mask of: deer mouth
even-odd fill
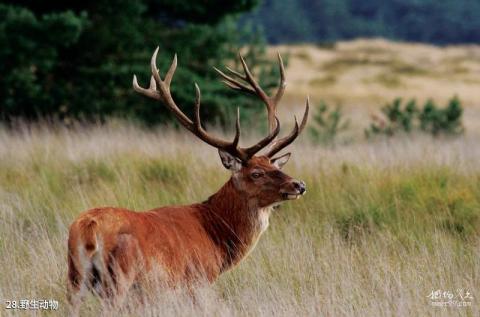
[[[302,194],[298,193],[282,193],[282,198],[286,200],[294,200],[299,199]]]

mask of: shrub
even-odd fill
[[[460,101],[457,97],[453,97],[448,103],[448,105],[443,109],[439,109],[432,100],[427,101],[423,109],[419,115],[420,125],[421,129],[434,135],[438,135],[439,133],[454,134],[462,133],[464,129],[461,122],[461,118],[463,113],[463,109]]]
[[[339,105],[334,110],[330,110],[327,104],[322,101],[316,108],[316,112],[313,118],[313,126],[310,127],[309,130],[311,137],[314,142],[326,145],[330,145],[334,143],[337,136],[341,132],[347,129],[349,125],[349,121],[343,119],[343,114]]]
[[[464,129],[461,122],[463,112],[463,108],[459,99],[455,96],[450,100],[445,108],[439,108],[431,99],[426,102],[421,109],[417,107],[417,102],[413,99],[409,101],[402,107],[402,98],[396,98],[393,102],[386,105],[382,108],[383,117],[373,116],[373,121],[365,132],[367,138],[376,135],[381,135],[392,136],[401,133],[410,133],[414,131],[422,131],[436,136],[440,134],[449,135],[456,135],[462,133]]]

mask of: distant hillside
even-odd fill
[[[264,0],[254,12],[246,14],[243,19],[243,23],[259,26],[265,34],[268,41],[273,44],[284,43],[319,42],[343,40],[361,37],[381,37],[398,40],[442,44],[465,43],[480,43],[480,1],[476,0],[374,0],[365,1],[357,0]]]
[[[313,104],[318,104],[322,99],[332,106],[341,105],[352,121],[352,125],[363,129],[371,114],[378,113],[382,106],[400,96],[405,100],[413,98],[422,103],[431,98],[440,105],[444,105],[454,95],[458,96],[465,107],[465,124],[469,132],[476,131],[480,134],[480,45],[471,45],[440,47],[431,45],[393,42],[381,39],[345,41],[328,46],[302,45],[289,45],[269,46],[268,53],[272,60],[279,51],[288,63],[286,70],[287,87],[284,99],[285,106],[279,108],[281,120],[290,120],[292,109],[300,115],[305,96],[309,95]]]
[[[473,45],[440,47],[430,45],[392,42],[380,39],[365,40],[345,41],[326,47],[310,45],[289,45],[269,46],[268,53],[273,59],[278,51],[288,61],[287,72],[288,85],[286,98],[297,99],[309,93],[315,100],[322,99],[334,104],[338,103],[348,107],[353,106],[376,107],[396,97],[415,98],[421,101],[432,97],[442,104],[454,95],[458,95],[467,107],[473,106],[480,109],[480,46]]]

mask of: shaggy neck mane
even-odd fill
[[[203,223],[212,240],[217,244],[224,256],[222,271],[226,270],[240,261],[249,251],[255,244],[262,230],[259,221],[259,216],[263,209],[258,207],[257,203],[255,198],[246,198],[245,193],[236,187],[233,177],[217,192],[206,201],[201,204]]]

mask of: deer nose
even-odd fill
[[[302,195],[303,194],[306,192],[306,186],[305,182],[301,181],[297,181],[296,179],[293,183],[294,188]]]

